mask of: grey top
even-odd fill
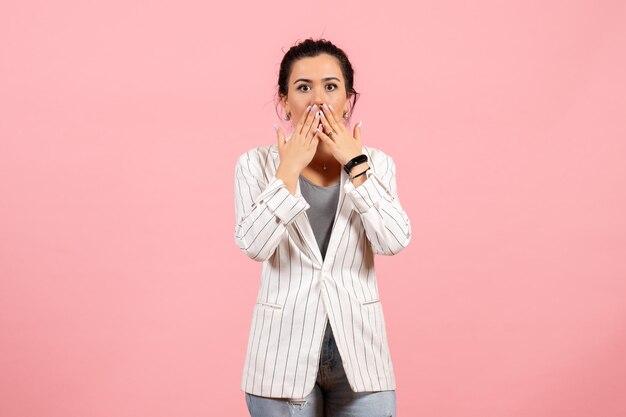
[[[311,206],[307,211],[307,217],[308,217],[323,259],[326,253],[338,204],[340,182],[329,186],[319,186],[302,176],[298,176],[302,195],[307,202]]]

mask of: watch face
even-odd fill
[[[355,166],[368,160],[367,155],[363,154],[361,154],[350,161],[344,166],[344,170],[349,174],[351,169]]]
[[[367,156],[363,154],[355,158],[354,162],[353,162],[355,165],[366,161],[367,160]]]

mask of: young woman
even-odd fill
[[[278,82],[279,98],[286,114],[285,120],[292,120],[292,130],[288,137],[275,125],[278,143],[249,149],[238,158],[235,174],[236,243],[245,256],[262,263],[260,287],[254,308],[241,384],[251,417],[310,416],[396,416],[395,377],[388,346],[385,322],[374,269],[374,254],[395,255],[407,246],[411,238],[410,222],[398,199],[395,162],[380,149],[362,145],[360,123],[349,132],[349,115],[358,94],[354,88],[354,71],[345,53],[329,41],[307,39],[288,50],[281,63]]]

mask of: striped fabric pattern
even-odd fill
[[[391,157],[379,149],[361,145],[371,168],[366,174],[367,180],[358,187],[354,186],[346,173],[342,169],[339,201],[325,259],[321,254],[307,215],[309,205],[302,195],[298,180],[296,195],[292,195],[281,180],[274,176],[280,162],[277,144],[252,148],[238,157],[235,172],[235,241],[240,250],[249,258],[262,264],[257,302],[253,307],[247,349],[241,382],[241,390],[256,395],[275,398],[304,398],[313,388],[316,380],[325,326],[331,325],[351,388],[356,392],[392,390],[396,387],[394,370],[389,351],[384,314],[378,290],[373,254],[390,256],[398,253],[410,243],[412,226],[398,199],[396,180],[396,166]]]

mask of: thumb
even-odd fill
[[[277,144],[279,148],[285,143],[285,138],[284,133],[280,127],[275,124],[274,123],[274,127],[277,135]]]
[[[354,136],[356,140],[360,142],[361,138],[361,127],[362,121],[359,122],[359,123],[355,125],[354,130]]]

